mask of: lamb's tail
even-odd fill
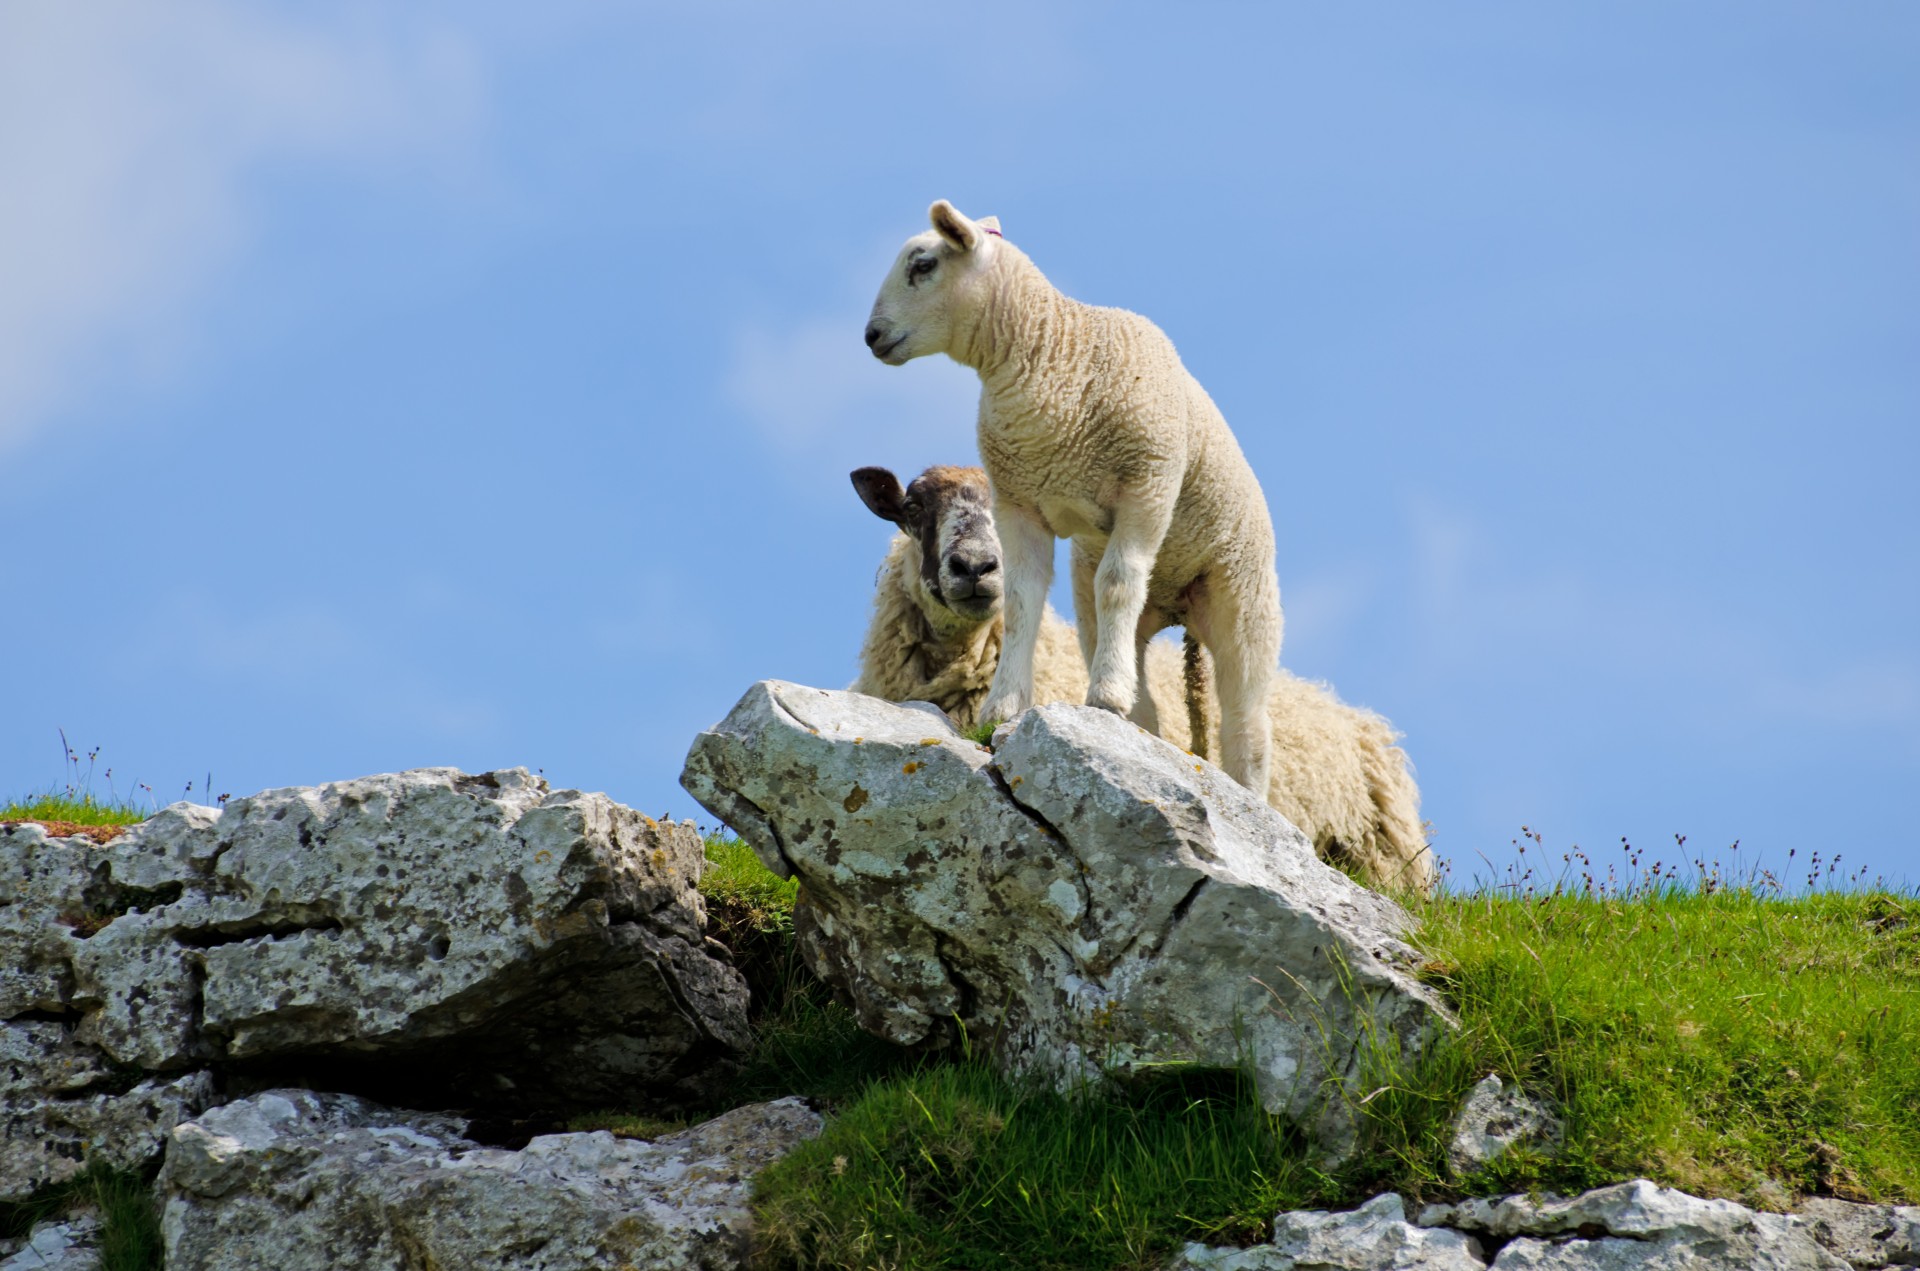
[[[1209,730],[1208,703],[1213,697],[1210,668],[1202,646],[1189,631],[1183,634],[1184,671],[1183,675],[1191,751],[1196,757],[1207,759]]]

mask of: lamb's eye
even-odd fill
[[[910,281],[925,277],[931,274],[937,266],[938,260],[934,257],[921,257],[914,260],[909,264],[907,274]]]

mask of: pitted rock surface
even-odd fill
[[[269,791],[214,809],[179,803],[104,846],[83,838],[48,838],[38,825],[0,828],[0,1163],[0,1199],[19,1198],[21,1186],[77,1173],[77,1141],[121,1164],[151,1157],[174,1122],[199,1110],[211,1094],[202,1072],[283,1073],[310,1084],[393,1085],[437,1106],[483,1101],[500,1112],[547,1113],[655,1096],[664,1105],[704,1094],[748,1045],[745,982],[703,937],[704,907],[695,886],[705,855],[693,825],[656,822],[597,794],[553,790],[521,768],[471,777],[452,769],[425,769],[315,787]],[[100,1135],[88,1127],[142,1123]],[[43,1058],[9,1058],[52,1045]]]
[[[1800,1214],[1760,1213],[1730,1201],[1702,1199],[1641,1179],[1566,1198],[1515,1196],[1427,1206],[1414,1223],[1407,1223],[1401,1198],[1387,1193],[1347,1213],[1301,1212],[1277,1214],[1272,1241],[1243,1249],[1190,1244],[1167,1271],[1387,1271],[1425,1267],[1501,1271],[1781,1271],[1881,1271],[1920,1264],[1913,1241],[1920,1233],[1920,1209],[1811,1199]]]
[[[711,1121],[651,1142],[620,1139],[604,1131],[539,1137],[519,1152],[485,1148],[463,1139],[455,1118],[391,1110],[355,1097],[276,1090],[224,1106],[175,1129],[158,1184],[163,1201],[162,1228],[169,1271],[335,1271],[408,1271],[420,1267],[455,1267],[477,1271],[569,1271],[587,1266],[716,1270],[744,1266],[750,1233],[747,1197],[758,1171],[820,1130],[822,1118],[796,1097],[737,1109]]]
[[[1449,1165],[1457,1176],[1485,1167],[1519,1145],[1530,1146],[1550,1152],[1559,1146],[1564,1131],[1558,1119],[1544,1106],[1518,1089],[1508,1090],[1497,1074],[1490,1074],[1473,1088],[1455,1122],[1448,1154]]]
[[[1170,1271],[1295,1271],[1296,1267],[1324,1271],[1485,1271],[1486,1264],[1477,1241],[1453,1230],[1415,1226],[1407,1222],[1402,1197],[1388,1192],[1349,1212],[1301,1211],[1278,1214],[1272,1242],[1242,1250],[1190,1244]]]
[[[1334,1086],[1358,1092],[1362,1035],[1409,1055],[1448,1023],[1438,1000],[1409,973],[1416,956],[1400,937],[1414,924],[1402,909],[1317,860],[1304,835],[1222,772],[1110,713],[1077,706],[1041,706],[1000,729],[993,754],[961,737],[938,711],[769,680],[752,687],[726,719],[694,741],[681,782],[700,802],[750,842],[770,869],[804,880],[796,927],[807,963],[846,996],[864,1028],[901,1044],[944,1045],[964,1032],[1013,1070],[1044,1072],[1063,1084],[1182,1061],[1227,1068],[1250,1056],[1265,1105],[1309,1125],[1334,1156],[1351,1146],[1351,1123]]]
[[[1698,1198],[1642,1179],[1599,1189],[1568,1199],[1535,1199],[1520,1195],[1427,1208],[1420,1217],[1423,1224],[1449,1226],[1493,1238],[1510,1238],[1491,1265],[1499,1271],[1529,1268],[1617,1269],[1740,1268],[1744,1271],[1844,1271],[1848,1264],[1818,1244],[1807,1223],[1797,1216],[1758,1212],[1728,1200]]]
[[[1821,1245],[1856,1268],[1874,1268],[1886,1266],[1920,1267],[1920,1207],[1867,1204],[1828,1198],[1814,1198],[1804,1204],[1800,1216]]]

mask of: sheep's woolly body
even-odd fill
[[[1377,714],[1344,704],[1329,687],[1278,671],[1267,697],[1273,746],[1267,801],[1310,837],[1322,857],[1349,866],[1374,884],[1429,889],[1436,873],[1418,814],[1418,792],[1396,732]],[[969,625],[924,598],[918,571],[918,546],[906,534],[898,534],[877,579],[873,618],[865,640],[854,690],[892,701],[933,701],[963,727],[974,727],[998,663],[1004,626],[1000,617]],[[1083,702],[1089,682],[1075,629],[1046,608],[1035,660],[1035,703]],[[1146,687],[1157,708],[1164,738],[1185,750],[1193,750],[1185,690],[1186,669],[1178,645],[1154,640],[1146,650]],[[1217,753],[1217,722],[1209,718],[1210,752]]]
[[[876,582],[874,613],[861,651],[859,676],[852,689],[890,701],[929,701],[941,707],[962,728],[973,727],[998,665],[1003,637],[1001,618],[971,625],[926,599],[918,567],[919,547],[905,534],[896,534]],[[1041,632],[1036,681],[1038,700],[1079,702],[1084,699],[1088,682],[1073,629],[1048,610]],[[928,615],[930,610],[942,616],[938,626]]]

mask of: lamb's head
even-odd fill
[[[1000,543],[993,522],[986,474],[980,468],[937,466],[929,468],[904,488],[891,470],[877,467],[858,468],[850,475],[856,491],[871,512],[901,529],[918,547],[919,567],[913,583],[921,611],[941,630],[986,622],[996,615],[1001,601]]]
[[[900,365],[916,357],[945,352],[959,356],[955,335],[971,326],[986,288],[987,275],[996,252],[1003,248],[996,217],[970,220],[942,199],[930,207],[931,229],[908,240],[882,285],[865,331],[865,342],[876,357],[890,365]]]

